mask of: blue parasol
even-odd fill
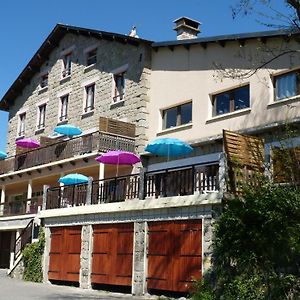
[[[175,138],[160,138],[151,142],[146,146],[145,150],[153,154],[161,156],[180,156],[190,154],[193,150],[193,149],[190,145],[185,142]]]
[[[81,184],[88,183],[89,179],[88,177],[81,174],[73,173],[75,174],[69,174],[60,178],[59,178],[58,182],[63,184],[66,185],[70,185]]]
[[[65,124],[63,125],[59,125],[54,128],[54,131],[57,133],[68,136],[74,136],[79,135],[83,132],[82,131],[80,128],[70,124]]]
[[[6,158],[7,156],[7,154],[5,152],[1,151],[0,152],[0,158],[1,160]]]

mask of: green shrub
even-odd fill
[[[215,298],[213,289],[209,284],[209,283],[206,279],[202,279],[202,280],[196,282],[193,287],[192,300],[214,300],[217,298]]]
[[[286,300],[300,299],[300,192],[296,187],[266,185],[254,190],[248,189],[242,198],[238,198],[228,201],[220,218],[216,223],[214,231],[215,237],[213,251],[213,265],[211,274],[208,278],[213,287],[208,290],[207,285],[200,282],[194,293],[194,299],[243,300]]]
[[[45,240],[44,231],[40,228],[39,234],[39,238],[38,242],[26,245],[22,253],[23,257],[24,269],[23,279],[27,281],[40,282],[44,281],[43,280],[42,263],[42,259],[44,251]]]

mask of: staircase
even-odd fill
[[[22,231],[18,238],[16,239],[14,247],[14,256],[13,263],[7,273],[8,275],[12,275],[12,272],[15,271],[17,267],[21,267],[21,269],[24,267],[20,266],[20,262],[22,261],[22,252],[27,244],[32,242],[33,225],[34,219],[31,219],[27,225]]]

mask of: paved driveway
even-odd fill
[[[85,290],[73,287],[52,285],[48,284],[41,284],[28,282],[24,282],[20,280],[10,278],[5,276],[3,271],[1,269],[0,276],[0,299],[19,300],[97,300],[123,300],[128,299],[137,300],[156,299],[156,297],[134,297],[130,295],[114,293],[109,293],[101,291],[91,290]]]

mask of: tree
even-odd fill
[[[300,29],[300,0],[283,0],[282,2],[286,7],[287,10],[285,14],[274,7],[274,1],[270,0],[239,0],[232,8],[232,12],[233,18],[237,18],[240,15],[244,15],[244,16],[255,13],[260,17],[260,21],[267,26],[270,27],[289,28]],[[266,10],[264,13],[262,10],[264,7]]]
[[[267,68],[273,62],[284,56],[288,55],[291,60],[296,57],[299,57],[300,50],[290,47],[288,33],[300,33],[300,0],[284,0],[280,1],[274,0],[239,0],[231,7],[232,11],[232,15],[234,19],[243,16],[255,15],[257,21],[269,28],[284,30],[287,37],[287,40],[282,39],[282,43],[275,46],[266,43],[264,39],[258,39],[256,53],[247,53],[241,45],[241,50],[236,52],[234,56],[245,59],[245,66],[244,70],[237,68],[227,68],[223,66],[221,62],[214,62],[214,65],[217,72],[216,77],[220,79],[226,78],[245,79],[249,78],[263,68]],[[283,13],[278,6],[279,2],[285,9]]]

